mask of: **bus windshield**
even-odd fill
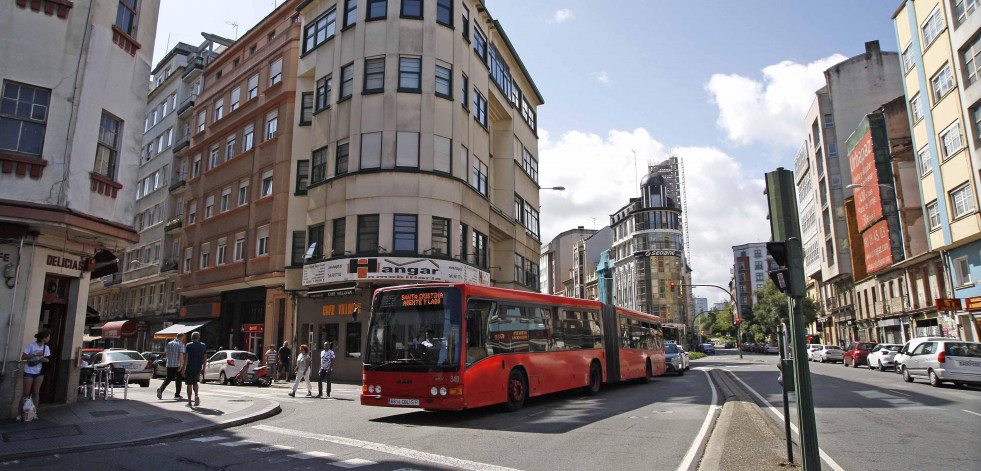
[[[368,353],[364,361],[365,369],[376,371],[412,371],[421,372],[458,371],[460,364],[460,340],[462,321],[460,291],[453,288],[417,288],[382,292],[377,296],[372,312],[368,330]]]

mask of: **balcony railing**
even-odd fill
[[[178,107],[177,112],[178,116],[182,115],[183,113],[192,108],[195,103],[197,95],[196,93],[192,93],[192,94],[185,98]]]
[[[102,277],[103,287],[109,287],[121,283],[122,279],[122,275],[118,272],[113,274]]]
[[[196,70],[204,70],[204,58],[200,56],[193,58],[193,61],[188,64],[185,71],[182,75],[182,78],[186,78],[189,75]]]
[[[182,226],[182,218],[178,217],[167,222],[164,228],[165,232],[169,232],[173,230],[180,229]]]
[[[183,149],[189,146],[190,136],[189,132],[177,138],[176,144],[175,142],[173,152],[178,152]]]
[[[169,187],[169,191],[172,192],[178,190],[186,185],[186,175],[175,175],[174,180]]]
[[[167,272],[174,271],[178,270],[179,262],[176,258],[171,260],[166,260],[162,262],[161,268],[161,272]]]

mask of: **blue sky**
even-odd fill
[[[695,283],[728,284],[732,245],[769,240],[762,176],[780,165],[790,169],[804,134],[803,117],[822,81],[822,71],[837,62],[864,52],[864,42],[878,39],[884,51],[898,50],[891,18],[900,1],[838,0],[805,1],[751,0],[656,1],[645,0],[486,0],[488,11],[500,21],[547,102],[539,111],[541,185],[564,185],[565,192],[542,191],[541,203],[542,239],[546,242],[559,232],[580,225],[599,228],[609,223],[609,216],[637,193],[635,173],[643,175],[645,161],[660,161],[669,154],[680,155],[686,169],[691,262]],[[198,45],[202,30],[234,38],[234,29],[225,22],[238,22],[240,35],[272,10],[273,0],[163,0],[154,55],[158,61],[177,40]],[[698,289],[695,294],[717,302],[724,297],[719,290]]]

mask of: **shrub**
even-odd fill
[[[695,360],[703,358],[707,356],[705,353],[697,352],[690,352],[689,355],[689,359],[691,360]]]

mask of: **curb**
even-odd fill
[[[44,454],[63,454],[83,452],[114,448],[152,444],[161,440],[231,428],[265,419],[279,414],[282,410],[278,402],[271,401],[272,405],[267,407],[256,414],[240,418],[173,432],[169,432],[134,440],[106,442],[68,447],[60,447],[32,450],[28,452],[19,452],[0,454],[0,460],[9,461],[37,457]]]

